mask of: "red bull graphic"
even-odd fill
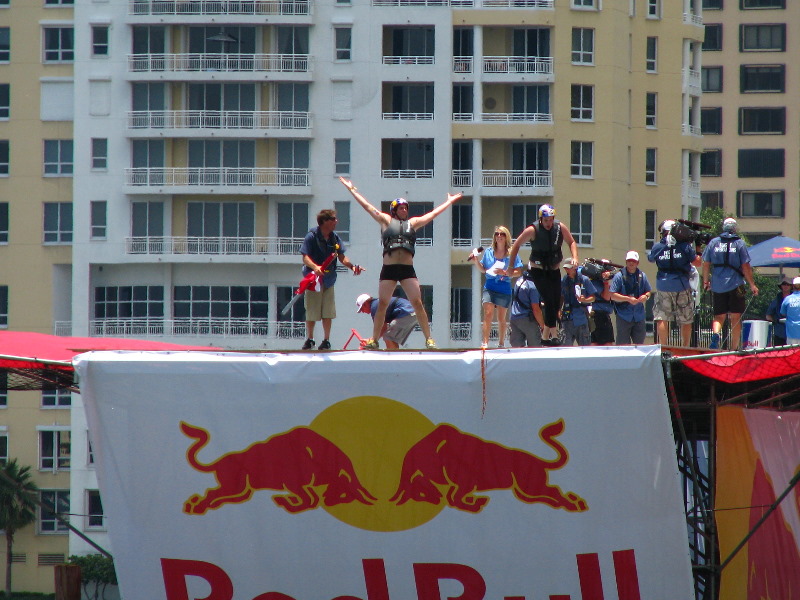
[[[588,509],[586,501],[573,492],[563,493],[559,487],[548,484],[548,472],[564,467],[568,461],[568,454],[564,446],[554,438],[564,431],[563,419],[545,426],[540,432],[540,438],[558,453],[557,459],[547,461],[525,451],[504,446],[461,431],[452,425],[441,424],[432,432],[414,445],[408,452],[403,463],[400,483],[396,492],[390,500],[400,505],[410,501],[438,504],[445,498],[448,506],[467,512],[480,512],[490,500],[474,493],[492,490],[510,489],[518,500],[530,504],[540,502],[556,508],[580,512]],[[445,489],[444,496],[440,490],[441,486]]]
[[[208,464],[199,463],[196,456],[211,438],[206,430],[181,422],[182,433],[196,440],[187,450],[186,457],[190,465],[198,471],[215,475],[218,487],[207,489],[203,496],[193,495],[184,503],[183,513],[201,515],[227,504],[237,504],[249,501],[255,491],[269,489],[289,492],[284,495],[273,495],[273,501],[291,514],[316,508],[321,501],[316,489],[324,487],[322,502],[326,507],[355,501],[370,505],[375,499],[360,483],[349,458],[334,444],[307,427],[299,427],[255,443],[242,451],[229,453]]]
[[[773,248],[772,257],[773,259],[784,258],[800,258],[800,248],[788,247],[780,247],[776,248]]]

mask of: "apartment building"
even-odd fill
[[[702,158],[702,197],[704,205],[719,206],[739,219],[740,228],[754,244],[778,235],[798,238],[798,206],[800,138],[796,110],[799,83],[792,73],[790,59],[800,47],[787,29],[800,15],[800,4],[783,0],[703,0],[706,33],[703,49],[702,83],[704,92],[701,122],[706,148]]]
[[[350,177],[370,201],[385,208],[395,196],[409,198],[412,216],[433,209],[449,191],[463,191],[464,199],[419,232],[416,263],[435,337],[441,347],[475,347],[479,336],[481,275],[465,260],[472,247],[489,245],[494,225],[505,224],[516,234],[532,221],[540,204],[552,203],[577,240],[581,256],[621,261],[629,248],[645,253],[656,238],[656,224],[665,218],[698,217],[700,206],[700,120],[702,17],[696,0],[245,0],[79,0],[44,0],[44,5],[7,0],[0,13],[0,105],[8,88],[4,130],[6,174],[0,173],[0,230],[6,205],[6,240],[1,247],[8,328],[78,335],[149,338],[238,349],[299,349],[305,336],[302,302],[282,315],[300,276],[298,246],[321,209],[335,207],[348,256],[368,270],[358,278],[342,271],[337,284],[338,318],[334,320],[332,344],[341,348],[353,329],[369,332],[369,319],[354,313],[354,299],[362,292],[376,293],[381,257],[378,228],[336,179]],[[0,438],[7,454],[39,467],[36,480],[73,516],[73,523],[108,548],[89,442],[79,400],[61,394],[31,401],[32,392],[10,393],[0,414]],[[53,585],[40,576],[44,556],[71,553],[92,550],[45,515],[14,546],[28,561],[15,564],[15,587],[37,590]],[[72,422],[65,407],[74,402]]]

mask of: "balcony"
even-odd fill
[[[553,72],[553,57],[506,56],[483,56],[483,74],[511,74],[526,73],[546,75],[551,75]]]
[[[434,117],[433,113],[382,113],[383,120],[402,121],[432,121]]]
[[[132,237],[126,238],[126,253],[131,254],[176,255],[243,255],[247,256],[258,255],[272,255],[277,256],[292,255],[296,256],[304,238],[278,237],[200,237],[152,236],[150,237]]]
[[[471,170],[453,170],[451,173],[451,187],[456,188],[463,188],[472,187],[473,183],[473,174]]]
[[[699,95],[701,92],[701,74],[699,70],[688,68],[683,68],[683,84],[686,91],[694,95]]]
[[[502,113],[494,112],[492,113],[480,113],[478,122],[508,123],[513,122],[544,123],[553,123],[553,118],[551,113]],[[475,116],[471,113],[453,113],[453,121],[462,122],[473,122]]]
[[[542,188],[552,188],[552,171],[548,170],[482,170],[482,185],[485,187],[497,187],[504,188],[519,187]]]
[[[160,318],[145,318],[141,319],[100,319],[89,321],[89,335],[93,337],[140,337],[144,338],[161,337],[265,337],[273,339],[305,338],[305,323],[289,321],[269,321],[265,319],[201,318],[170,319]]]
[[[291,15],[308,15],[310,11],[310,2],[306,0],[283,1],[279,0],[130,0],[128,6],[128,15],[254,15],[258,16]]]
[[[700,193],[700,182],[693,180],[682,180],[682,189],[683,197],[693,201],[692,204],[699,204],[701,196]]]
[[[307,112],[277,111],[184,111],[132,111],[128,113],[128,127],[132,129],[220,129],[243,130],[306,130],[311,128],[311,114]]]
[[[453,59],[453,63],[452,67],[454,73],[473,73],[473,57],[455,56]]]
[[[471,323],[451,322],[450,325],[450,339],[453,341],[467,341],[471,340]]]
[[[698,126],[685,123],[682,123],[682,135],[702,136],[701,128]]]
[[[702,16],[692,12],[683,12],[683,23],[686,24],[699,26],[703,26],[703,18]]]
[[[182,53],[180,54],[136,54],[128,55],[128,71],[137,73],[158,72],[265,72],[288,73],[304,73],[309,71],[310,55],[292,54],[239,54],[217,53]]]
[[[432,179],[434,174],[433,169],[383,169],[381,172],[381,177],[387,179]]]
[[[435,64],[435,56],[398,56],[392,55],[390,56],[384,56],[382,61],[384,65],[430,65]]]
[[[216,167],[157,168],[152,167],[137,167],[125,169],[126,185],[136,187],[217,186],[226,187],[285,186],[310,186],[310,169],[298,168],[262,168]]]

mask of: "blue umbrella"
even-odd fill
[[[783,236],[777,236],[748,248],[751,260],[751,265],[755,267],[793,267],[800,268],[800,241]]]

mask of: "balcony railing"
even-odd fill
[[[702,135],[700,126],[692,125],[686,123],[682,123],[682,135],[689,135],[698,136]]]
[[[699,92],[701,88],[701,74],[699,70],[693,69],[683,69],[684,81],[685,87],[694,88]]]
[[[516,8],[533,8],[552,9],[554,6],[554,0],[372,0],[372,6],[414,7],[427,6],[480,7],[503,8],[501,7]]]
[[[310,169],[292,168],[240,168],[236,167],[202,168],[152,168],[143,167],[126,169],[126,184],[130,186],[293,186],[310,186]]]
[[[310,13],[310,2],[301,0],[145,0],[130,0],[128,14],[133,15],[306,15]]]
[[[214,111],[202,110],[194,111],[184,110],[182,111],[132,111],[128,113],[128,126],[133,129],[233,129],[237,130],[246,129],[251,130],[262,129],[295,130],[309,129],[311,125],[311,114],[307,112],[279,111]]]
[[[520,73],[553,74],[553,57],[547,57],[507,56],[485,56],[483,59],[483,73],[490,74]]]
[[[467,341],[471,340],[471,323],[450,322],[450,339],[454,341]]]
[[[381,177],[389,179],[428,179],[433,178],[434,173],[433,169],[420,169],[416,170],[410,169],[386,169],[381,171]]]
[[[178,54],[134,54],[128,55],[128,72],[283,72],[309,72],[309,55],[295,54],[240,54],[218,53],[182,53]]]
[[[483,187],[535,187],[544,188],[552,186],[552,172],[548,170],[482,170]]]
[[[454,73],[473,73],[473,57],[455,56],[453,59],[453,64],[452,68]]]
[[[695,13],[690,12],[686,13],[683,13],[683,22],[686,24],[701,26],[703,25],[703,17]]]
[[[492,113],[480,113],[479,118],[479,122],[522,122],[545,123],[552,123],[553,119],[552,114],[548,113],[504,113],[494,112]],[[474,115],[471,113],[453,113],[453,120],[461,122],[470,122],[474,120]]]
[[[383,120],[391,120],[414,121],[431,121],[434,117],[433,113],[383,113],[382,116]]]
[[[471,170],[453,170],[451,173],[451,187],[458,188],[471,187],[473,179],[473,174]]]
[[[383,56],[383,64],[388,65],[394,65],[403,64],[408,65],[412,64],[421,65],[431,65],[435,63],[435,56]]]
[[[171,336],[190,337],[267,337],[275,339],[292,339],[305,337],[305,323],[292,321],[270,321],[266,319],[200,318],[173,319],[155,318],[145,318],[141,319],[100,319],[89,321],[89,336],[107,337],[167,337]]]
[[[151,236],[149,237],[132,237],[126,238],[126,253],[131,254],[184,255],[297,255],[304,238],[278,237],[203,237]]]
[[[692,180],[683,180],[682,185],[684,196],[693,200],[699,201],[701,196],[700,187],[700,182]]]

